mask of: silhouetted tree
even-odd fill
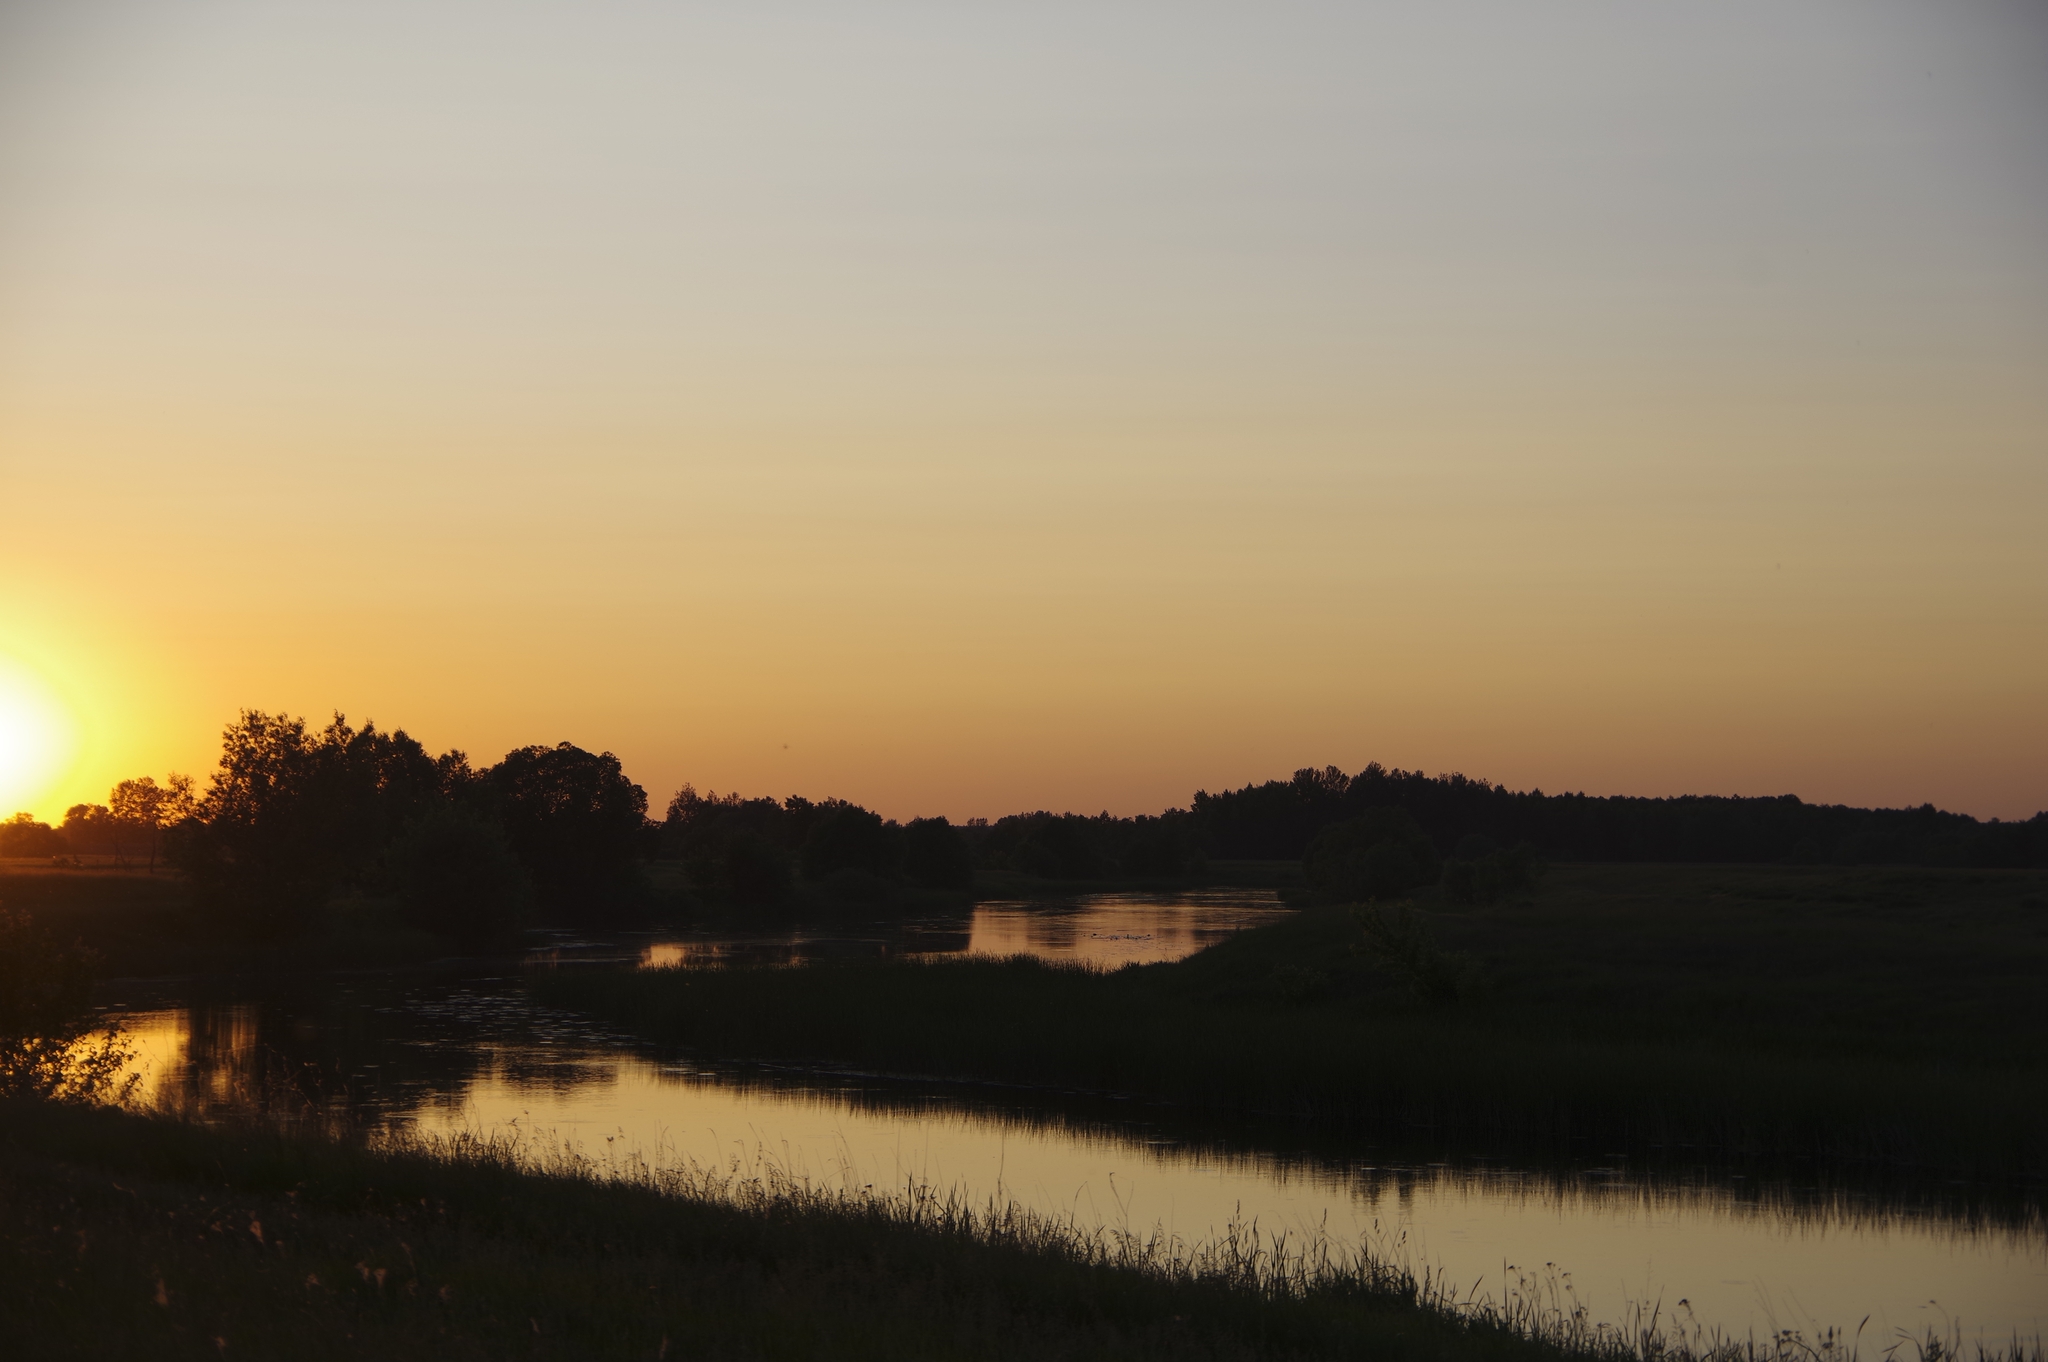
[[[105,805],[78,803],[67,808],[60,831],[67,847],[73,854],[94,855],[118,855],[121,845],[121,827]]]
[[[531,912],[533,887],[502,829],[475,809],[449,802],[424,814],[395,844],[389,856],[392,879],[409,924],[466,942],[481,942],[523,922]]]
[[[164,830],[191,816],[194,810],[193,783],[189,777],[172,773],[162,787],[150,776],[120,782],[111,792],[107,808],[116,825],[133,828],[146,844],[149,859],[148,868],[153,875]]]
[[[902,852],[894,835],[897,829],[869,810],[843,801],[826,801],[823,810],[803,843],[801,862],[805,877],[818,880],[842,871],[853,870],[880,877],[894,875]]]
[[[19,812],[0,825],[0,858],[54,857],[64,855],[69,847],[64,836],[48,824],[36,820],[31,813]]]
[[[258,937],[289,935],[307,929],[334,889],[344,886],[377,887],[387,873],[386,853],[401,834],[468,784],[468,766],[459,752],[435,759],[401,730],[386,735],[369,723],[356,730],[339,714],[319,733],[310,732],[302,719],[247,710],[224,731],[221,761],[193,815],[175,828],[166,848],[171,861],[191,878],[203,903],[234,928]]]
[[[913,819],[904,826],[902,868],[903,876],[913,883],[927,888],[946,890],[971,890],[974,880],[973,865],[965,844],[958,831],[943,817]]]
[[[516,854],[532,876],[545,906],[613,917],[630,909],[642,891],[636,862],[647,846],[646,791],[625,776],[619,758],[608,752],[594,754],[565,742],[552,747],[530,746],[511,752],[485,776],[501,822]]]

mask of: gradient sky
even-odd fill
[[[891,815],[993,815],[1030,806],[1141,812],[1306,764],[1379,762],[1594,793],[1769,793],[2024,817],[2048,805],[2048,7],[2030,3],[831,4],[12,2],[0,7],[0,803],[52,816],[127,775],[211,768],[221,725],[243,706],[374,719],[486,760],[533,740],[615,749],[659,805],[677,785],[857,798]]]

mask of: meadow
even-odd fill
[[[1569,1158],[1608,1153],[1810,1167],[1815,1163],[2033,1187],[2048,1169],[2048,1011],[2039,1007],[2039,979],[2048,976],[2048,875],[2031,871],[1583,865],[1554,867],[1539,891],[1480,908],[1425,901],[1384,911],[1371,933],[1353,908],[1320,908],[1228,940],[1184,961],[1107,973],[1020,960],[905,961],[687,971],[564,970],[535,976],[539,997],[702,1057],[810,1064],[1142,1098],[1200,1118],[1251,1119],[1334,1136],[1429,1140],[1476,1154]]]

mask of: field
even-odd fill
[[[1534,1158],[1612,1152],[1956,1177],[2027,1188],[2048,1172],[2048,1010],[2040,1007],[2039,980],[2048,976],[2048,875],[2038,872],[1608,865],[1555,867],[1538,893],[1479,909],[1419,908],[1376,945],[1351,909],[1321,909],[1235,938],[1183,962],[1104,974],[1019,961],[907,962],[690,972],[562,971],[535,979],[540,996],[705,1057],[762,1059],[1135,1096],[1174,1106],[1194,1118],[1241,1117],[1329,1135],[1427,1139],[1471,1152]]]

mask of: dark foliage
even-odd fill
[[[246,710],[224,733],[222,756],[206,793],[165,838],[170,861],[191,881],[195,903],[216,931],[255,942],[307,937],[321,927],[336,895],[355,894],[398,903],[409,928],[474,942],[521,922],[537,895],[556,914],[612,914],[642,899],[636,864],[646,848],[645,793],[625,778],[616,757],[566,745],[520,748],[490,770],[477,774],[459,750],[434,756],[402,730],[385,733],[369,722],[357,729],[340,714],[316,733],[298,718]]]
[[[632,912],[641,897],[636,863],[649,848],[646,791],[625,776],[619,759],[610,752],[593,754],[567,743],[516,749],[482,777],[515,854],[532,877],[546,907],[560,915],[613,918]]]
[[[46,823],[37,821],[29,813],[18,813],[0,825],[0,858],[35,858],[60,856],[70,850],[65,836]]]
[[[930,889],[970,891],[974,881],[973,864],[964,841],[945,817],[915,819],[904,826],[902,841],[902,874],[913,883]]]
[[[501,827],[474,809],[451,803],[428,811],[394,846],[391,856],[392,877],[408,922],[421,929],[466,942],[480,942],[497,935],[526,918],[532,899],[532,885]]]
[[[114,1033],[106,1032],[93,1044],[94,1019],[91,1007],[93,955],[80,945],[61,945],[21,910],[0,907],[0,1097],[88,1100],[102,1097],[116,1088],[118,1072],[126,1055]]]
[[[770,908],[786,903],[794,891],[794,878],[790,856],[781,848],[758,833],[741,832],[725,844],[717,864],[720,873],[715,883],[736,905],[749,908]]]
[[[353,729],[340,714],[320,733],[310,732],[302,719],[248,710],[224,732],[221,761],[193,816],[171,831],[169,857],[192,881],[202,900],[224,923],[254,938],[276,938],[304,933],[336,888],[372,888],[381,882],[386,853],[398,837],[432,809],[463,793],[471,778],[465,757],[454,751],[437,759],[401,730],[387,734],[370,724]]]
[[[1506,895],[1525,892],[1534,888],[1541,877],[1543,866],[1533,846],[1527,842],[1504,850],[1482,835],[1472,834],[1460,840],[1455,856],[1444,863],[1442,881],[1444,896],[1454,902],[1466,904],[1489,904]]]
[[[1437,881],[1441,866],[1433,843],[1411,816],[1396,807],[1368,808],[1362,815],[1327,827],[1310,843],[1303,862],[1308,883],[1328,902],[1353,903],[1389,898]]]
[[[836,803],[815,820],[800,855],[805,877],[820,880],[841,871],[854,870],[882,878],[894,874],[900,857],[899,830],[874,813],[851,803]]]
[[[1302,857],[1319,831],[1379,805],[1399,808],[1414,818],[1440,850],[1476,833],[1503,847],[1526,843],[1551,860],[1764,863],[1904,864],[1992,868],[2048,867],[2048,812],[2024,822],[1985,822],[1925,805],[1910,809],[1868,809],[1808,804],[1791,795],[1769,797],[1684,796],[1664,799],[1516,791],[1464,776],[1390,770],[1375,763],[1351,777],[1335,766],[1297,771],[1292,779],[1194,796],[1191,813],[1200,846],[1211,858],[1290,859]]]
[[[977,831],[979,862],[991,869],[1048,880],[1175,879],[1199,872],[1203,861],[1193,842],[1191,821],[1184,811],[1170,810],[1161,815],[1119,819],[1105,813],[1091,817],[1069,813],[1057,814],[1042,811],[1006,817]]]
[[[741,908],[767,910],[790,907],[803,895],[870,906],[899,896],[903,886],[953,895],[973,888],[973,863],[960,831],[943,818],[916,819],[904,826],[846,800],[771,799],[700,793],[687,784],[670,802],[657,836],[661,855],[684,863],[691,886],[707,901]]]

